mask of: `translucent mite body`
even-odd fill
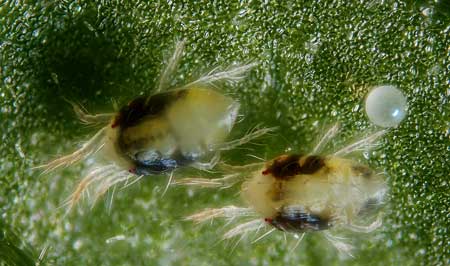
[[[301,232],[325,230],[336,224],[352,224],[358,217],[363,210],[378,200],[378,193],[385,188],[384,181],[382,177],[373,173],[368,167],[355,162],[351,160],[333,156],[323,156],[290,154],[280,156],[266,164],[264,168],[252,173],[252,178],[244,182],[242,186],[242,196],[247,203],[271,225],[280,230],[290,232]]]
[[[44,173],[63,167],[71,165],[99,151],[107,160],[108,164],[92,169],[81,181],[67,202],[71,208],[88,188],[92,188],[96,199],[111,187],[121,182],[125,181],[127,185],[139,180],[142,176],[170,172],[169,186],[173,176],[173,171],[180,167],[189,166],[203,170],[213,168],[219,160],[221,151],[228,150],[245,143],[270,131],[265,128],[252,131],[241,138],[227,142],[225,141],[234,125],[238,116],[239,102],[213,89],[214,83],[222,81],[234,82],[243,78],[243,74],[253,67],[253,64],[235,67],[222,72],[214,70],[194,82],[172,89],[167,89],[168,80],[175,70],[183,49],[184,42],[180,42],[162,75],[156,92],[149,96],[138,97],[125,106],[117,113],[100,114],[92,115],[87,113],[79,106],[72,103],[74,109],[80,120],[86,124],[104,125],[101,129],[77,151],[52,161],[39,167],[45,169]]]
[[[265,163],[257,163],[241,166],[222,166],[225,171],[231,171],[231,174],[219,179],[186,178],[177,182],[183,185],[193,185],[205,187],[229,187],[242,181],[240,195],[247,205],[245,208],[232,206],[216,209],[206,209],[187,218],[196,222],[202,222],[218,217],[233,219],[240,217],[255,217],[257,218],[236,226],[227,232],[224,237],[229,238],[239,235],[243,236],[252,231],[257,231],[265,227],[272,228],[256,241],[275,230],[291,233],[299,237],[295,247],[299,244],[305,233],[319,231],[340,251],[350,255],[351,246],[337,239],[331,235],[330,230],[342,228],[358,232],[370,232],[381,226],[381,216],[368,225],[360,225],[359,222],[364,221],[372,210],[381,203],[387,189],[383,176],[374,172],[368,167],[353,160],[342,157],[372,142],[385,132],[380,131],[354,143],[330,155],[315,155],[336,133],[338,129],[337,125],[330,129],[311,154],[283,154]]]
[[[220,144],[224,143],[234,124],[238,113],[239,105],[236,101],[207,87],[195,86],[187,89],[180,89],[157,94],[148,98],[144,97],[137,98],[120,110],[106,130],[106,134],[110,140],[108,144],[113,147],[106,147],[111,149],[113,154],[119,155],[124,167],[139,175],[156,174],[176,169],[181,166],[195,164],[207,156],[216,151]]]

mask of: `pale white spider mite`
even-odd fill
[[[165,173],[171,174],[166,188],[171,184],[174,172],[177,168],[188,166],[203,170],[212,169],[220,160],[220,152],[231,149],[248,142],[273,130],[269,128],[256,128],[239,139],[228,141],[226,139],[235,123],[238,115],[239,103],[215,89],[218,82],[237,82],[243,79],[246,72],[256,65],[254,63],[231,67],[225,70],[215,69],[204,76],[190,83],[174,88],[168,88],[182,54],[185,41],[176,44],[175,51],[161,75],[156,91],[149,96],[136,98],[117,113],[89,114],[80,106],[73,104],[73,109],[82,123],[100,125],[104,126],[79,149],[72,153],[38,167],[43,168],[45,173],[74,164],[100,151],[109,163],[93,169],[82,179],[66,203],[71,209],[85,192],[93,192],[95,200],[113,186],[123,182],[127,186],[137,181],[144,176]]]
[[[332,138],[339,132],[337,123],[328,130],[310,154],[284,154],[266,162],[252,164],[241,166],[220,165],[224,172],[229,171],[223,178],[212,179],[198,178],[186,178],[178,180],[176,184],[183,185],[204,187],[227,188],[241,182],[240,194],[248,207],[227,206],[222,208],[209,208],[189,216],[185,219],[198,223],[210,221],[215,218],[223,218],[231,221],[244,219],[244,222],[236,226],[225,233],[223,238],[228,239],[238,236],[242,238],[252,232],[260,232],[263,228],[266,232],[252,242],[258,241],[277,230],[293,234],[297,239],[294,249],[298,246],[307,232],[321,232],[342,254],[351,255],[352,246],[331,234],[332,229],[345,229],[355,232],[368,233],[380,227],[382,223],[380,214],[375,207],[381,203],[387,190],[387,186],[382,174],[376,173],[368,167],[353,160],[344,158],[344,156],[373,144],[386,130],[375,132],[343,148],[328,155],[318,155]],[[374,213],[377,217],[367,225],[358,224],[363,220],[374,219]]]

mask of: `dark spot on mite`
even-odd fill
[[[271,165],[261,173],[265,175],[272,174],[276,178],[286,180],[300,174],[313,174],[325,166],[325,162],[323,157],[313,155],[307,156],[302,164],[300,164],[300,160],[303,156],[298,154],[292,154],[294,155],[281,156],[273,161],[272,165]]]
[[[160,131],[157,131],[155,135],[156,139],[162,139],[163,138],[166,133],[167,135],[167,132],[164,133]]]
[[[305,161],[302,165],[301,173],[304,174],[313,174],[319,170],[325,165],[324,158],[319,156],[311,155],[313,156],[308,156]]]
[[[285,198],[284,195],[283,182],[278,182],[273,185],[272,188],[269,193],[271,194],[271,199],[276,202],[281,200]]]
[[[324,218],[310,213],[306,213],[301,209],[284,208],[274,217],[270,218],[266,218],[265,221],[281,231],[292,232],[298,232],[317,231],[329,229],[331,226],[330,220],[328,218]]]
[[[139,138],[141,139],[137,139],[132,142],[130,146],[135,149],[139,149],[139,148],[144,146],[147,142],[147,139],[143,138]]]
[[[367,200],[365,202],[362,207],[358,213],[358,216],[362,216],[370,214],[378,210],[382,205],[382,200],[381,198],[377,198],[373,197],[375,198],[370,198]]]
[[[158,116],[165,110],[174,102],[183,97],[188,93],[188,89],[172,91],[156,94],[149,97],[147,96],[142,96],[135,99],[121,109],[115,119],[112,126],[120,126],[122,129],[137,125],[143,117],[154,116]]]
[[[353,167],[352,165],[352,170],[357,174],[363,177],[368,179],[369,178],[373,175],[373,171],[368,167],[363,165],[354,165]]]
[[[122,136],[120,143],[120,147],[122,150],[123,151],[127,151],[131,149],[138,149],[146,145],[148,141],[148,140],[144,138],[135,139],[123,138]]]
[[[176,151],[170,156],[166,157],[161,155],[155,158],[148,160],[135,160],[136,166],[135,170],[135,174],[140,175],[148,175],[161,174],[170,171],[172,171],[178,167],[188,165],[193,161],[182,155],[180,151]]]
[[[275,159],[271,165],[265,170],[263,172],[264,175],[271,174],[275,177],[281,179],[290,179],[287,177],[291,177],[294,176],[299,172],[301,167],[299,164],[299,159],[303,156],[298,154],[292,154],[294,155],[281,156]]]
[[[118,143],[122,152],[126,154],[129,148],[139,145],[147,143],[147,139],[144,143],[130,143],[130,140],[125,139],[123,132],[127,128],[138,125],[140,123],[145,119],[151,119],[160,115],[175,102],[183,97],[188,93],[188,89],[172,91],[156,94],[149,97],[145,96],[138,97],[132,101],[126,106],[121,109],[113,122],[112,127],[120,126],[120,130]],[[149,132],[149,134],[156,138],[160,138],[164,137],[162,132]],[[165,164],[169,165],[172,162],[166,161]]]

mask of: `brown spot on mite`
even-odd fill
[[[299,159],[300,159],[302,155],[294,154],[292,155],[283,155],[275,159],[272,163],[267,169],[262,172],[263,175],[271,174],[275,177],[281,179],[288,179],[291,177],[296,175],[300,170]]]
[[[313,156],[308,156],[305,161],[302,165],[301,173],[304,174],[313,174],[325,166],[324,158],[323,157],[312,155]]]
[[[373,171],[368,167],[363,165],[358,164],[353,166],[352,165],[352,170],[357,174],[365,178],[369,178],[373,175]]]
[[[280,179],[286,180],[300,174],[313,174],[323,168],[325,164],[323,157],[312,155],[306,157],[302,164],[301,161],[304,155],[294,154],[292,155],[284,155],[277,158],[272,163],[267,169],[262,172],[263,175],[272,174],[275,178]]]
[[[278,181],[278,182],[274,184],[272,188],[268,193],[269,193],[272,200],[276,202],[279,201],[283,200],[285,198],[284,193],[283,183],[282,181]]]
[[[188,89],[183,89],[185,90],[171,91],[167,92],[153,95],[149,97],[147,96],[142,96],[137,98],[132,101],[126,106],[121,109],[119,113],[116,117],[113,123],[112,127],[115,127],[119,125],[122,129],[133,126],[139,123],[143,117],[154,116],[158,116],[165,110],[174,102],[183,97],[188,93]]]

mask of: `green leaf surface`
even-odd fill
[[[286,1],[282,4],[271,1],[96,1],[4,1],[0,2],[0,220],[0,265],[33,265],[37,262],[55,265],[374,265],[448,265],[450,261],[450,193],[449,185],[450,163],[449,116],[450,38],[449,7],[446,1],[298,1]],[[262,140],[263,147],[248,146],[252,151],[238,150],[225,154],[225,160],[237,164],[254,161],[247,153],[270,159],[288,149],[307,152],[326,125],[336,122],[343,124],[342,138],[336,141],[336,146],[373,127],[365,116],[363,101],[371,85],[392,84],[401,89],[408,98],[409,114],[399,127],[390,131],[370,155],[368,163],[386,174],[390,190],[382,229],[368,235],[351,235],[357,246],[354,259],[342,258],[319,234],[309,234],[294,252],[289,252],[295,239],[289,236],[286,242],[282,233],[276,232],[254,244],[251,237],[235,245],[236,241],[220,241],[229,225],[219,221],[203,227],[184,221],[183,217],[203,208],[243,204],[236,190],[193,190],[176,187],[161,196],[168,177],[153,176],[115,194],[112,209],[108,210],[108,196],[92,208],[85,203],[68,215],[59,207],[85,172],[86,164],[80,164],[46,176],[31,168],[73,150],[97,130],[80,125],[64,98],[78,102],[94,113],[114,111],[115,102],[120,106],[139,95],[151,93],[176,41],[186,39],[186,50],[172,85],[188,82],[216,67],[252,61],[259,64],[241,83],[222,88],[241,102],[245,120],[236,126],[235,137],[259,123],[280,128],[275,134]],[[38,260],[39,254],[47,247],[45,258]]]

